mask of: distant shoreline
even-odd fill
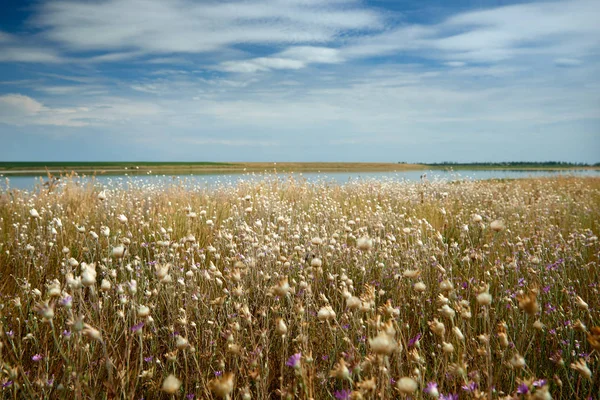
[[[472,164],[416,164],[394,163],[357,163],[335,162],[234,162],[228,163],[206,162],[78,162],[0,162],[0,174],[7,176],[38,176],[47,174],[58,175],[72,173],[90,175],[105,175],[128,174],[133,175],[160,174],[175,175],[184,173],[189,174],[264,172],[396,172],[425,170],[496,170],[519,171],[557,171],[600,170],[600,166],[553,165],[517,166],[496,164],[484,165],[476,163]]]

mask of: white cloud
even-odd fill
[[[0,96],[0,123],[19,126],[36,125],[42,125],[72,127],[83,127],[92,125],[101,126],[110,126],[114,127],[123,124],[128,124],[135,120],[137,124],[143,125],[147,122],[143,119],[151,120],[162,112],[160,107],[153,103],[130,99],[126,99],[115,97],[106,97],[92,101],[88,104],[68,107],[56,107],[48,106],[28,96],[17,94],[7,94]]]
[[[222,2],[194,2],[187,0],[162,1],[158,0],[112,0],[97,2],[62,1],[45,2],[41,7],[36,19],[37,24],[45,30],[45,36],[76,51],[95,50],[138,51],[148,53],[199,53],[218,50],[236,44],[275,44],[320,43],[330,41],[341,32],[357,30],[369,30],[382,26],[382,18],[376,12],[364,9],[352,1],[329,2],[325,0],[304,2],[241,0]]]
[[[43,105],[30,97],[19,94],[7,94],[0,96],[0,117],[18,117],[27,116],[39,113],[43,109]]]
[[[221,63],[220,69],[230,72],[249,73],[259,72],[272,70],[299,69],[304,67],[305,63],[301,61],[292,59],[276,57],[262,57],[244,61],[229,61]]]

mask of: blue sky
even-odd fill
[[[0,15],[0,161],[48,160],[365,161],[397,162],[549,160],[600,162],[600,23],[600,0],[551,1],[430,0],[239,0],[225,1],[159,0],[37,1],[3,0]]]

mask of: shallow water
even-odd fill
[[[285,179],[292,177],[297,180],[306,180],[310,182],[322,181],[338,184],[342,184],[359,180],[418,181],[423,179],[432,180],[446,180],[450,181],[467,179],[472,180],[495,179],[512,179],[536,177],[569,176],[585,176],[600,177],[600,170],[531,170],[525,171],[503,170],[466,170],[454,171],[432,170],[420,170],[418,171],[386,172],[316,172],[294,173],[277,173],[279,177]],[[263,179],[274,174],[252,173],[213,173],[211,174],[146,175],[109,175],[77,178],[81,183],[86,183],[93,179],[100,186],[117,183],[122,185],[127,183],[140,184],[147,184],[182,185],[192,187],[208,187],[216,185],[230,185]],[[38,176],[3,176],[0,180],[0,190],[12,189],[31,190],[42,184],[46,180],[44,175]]]

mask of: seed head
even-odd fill
[[[412,394],[416,391],[418,386],[417,382],[413,379],[409,377],[403,377],[397,382],[396,387],[400,393],[407,395],[411,395]]]
[[[163,381],[162,388],[163,391],[168,394],[174,394],[180,389],[182,382],[172,374],[171,374]]]
[[[233,390],[234,380],[234,375],[231,373],[225,373],[219,378],[214,379],[210,381],[208,385],[211,391],[218,397],[225,399],[229,399],[230,395]]]
[[[587,379],[591,379],[592,373],[588,366],[586,361],[582,358],[581,357],[578,361],[571,364],[571,368],[578,372],[579,372],[582,377]]]
[[[390,355],[397,348],[397,344],[393,337],[384,331],[380,331],[376,337],[369,339],[369,344],[372,350],[375,354],[386,355]]]

